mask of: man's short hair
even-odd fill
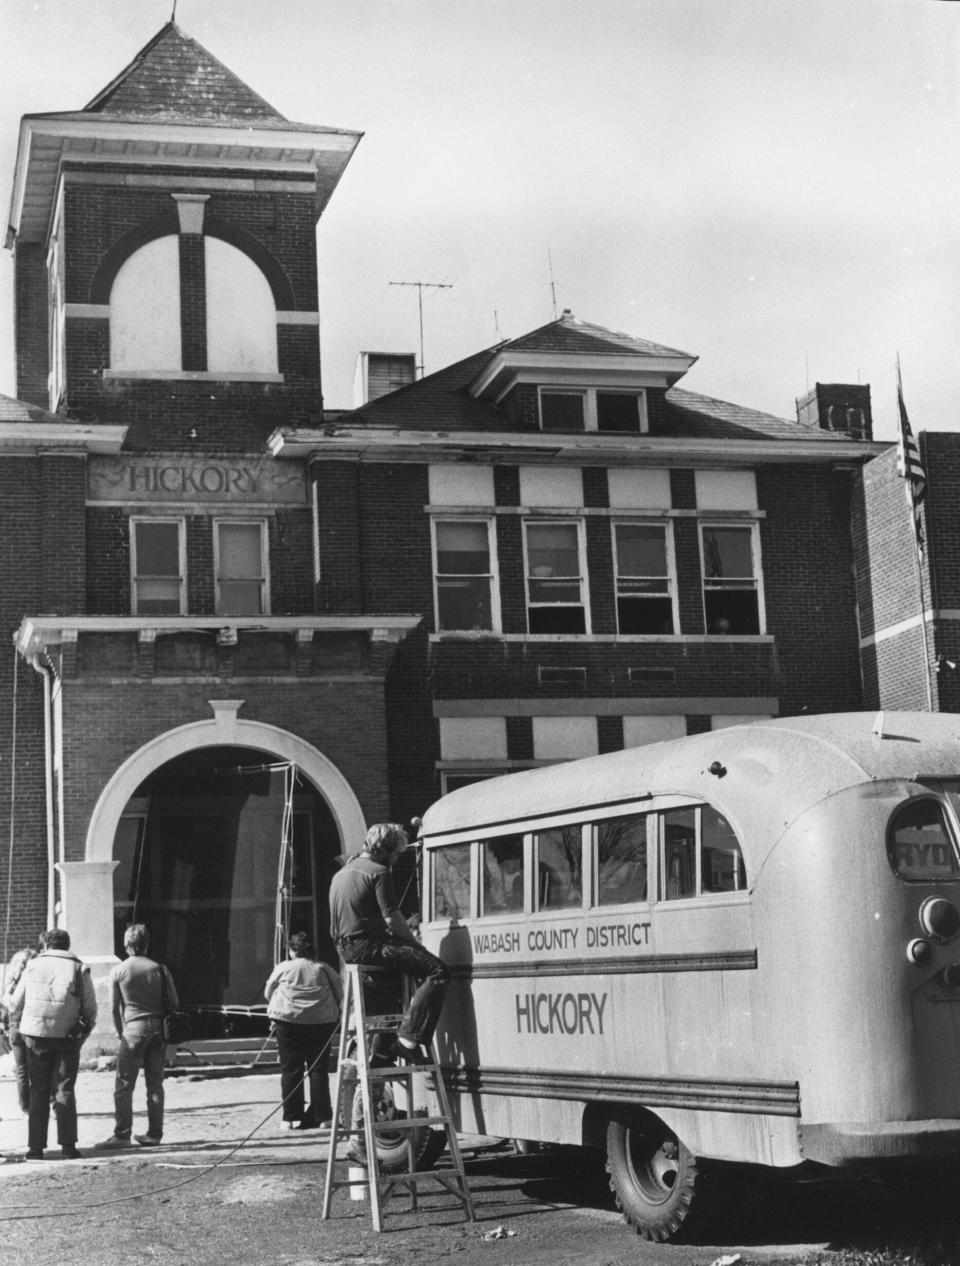
[[[41,934],[40,938],[40,942],[44,950],[68,950],[70,947],[70,938],[69,934],[65,929],[59,928],[52,928]]]
[[[388,855],[402,850],[408,846],[409,840],[402,826],[395,823],[380,823],[374,825],[368,830],[365,840],[364,851],[374,857]]]
[[[129,949],[135,954],[144,954],[149,944],[149,933],[147,927],[141,923],[128,925],[124,935],[124,946]]]
[[[287,943],[288,950],[299,957],[310,958],[313,953],[313,944],[311,938],[306,932],[300,931],[292,933],[288,938]]]

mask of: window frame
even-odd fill
[[[618,544],[618,528],[623,527],[659,527],[663,530],[666,574],[663,578],[666,582],[665,596],[669,599],[671,618],[671,629],[669,634],[659,634],[659,636],[676,636],[679,629],[679,607],[675,544],[673,521],[667,518],[627,517],[619,516],[611,519],[611,545],[613,568],[614,596],[618,634],[622,636],[654,636],[650,633],[643,634],[625,632],[621,627],[620,598],[632,596],[620,592],[621,577]],[[650,580],[654,577],[624,577],[625,580]]]
[[[649,430],[648,394],[646,389],[627,385],[578,386],[558,383],[554,384],[544,383],[537,386],[538,429],[544,434],[573,434],[596,433],[607,435],[634,435],[647,434]],[[599,395],[615,395],[635,398],[637,407],[637,430],[603,429],[599,426],[598,399]],[[583,426],[579,428],[544,427],[543,397],[546,396],[579,396],[582,401]]]
[[[163,515],[144,515],[139,514],[129,516],[130,590],[132,614],[148,618],[152,613],[140,611],[139,590],[138,582],[142,580],[155,579],[173,579],[173,577],[156,577],[139,574],[137,568],[137,526],[151,524],[176,525],[178,536],[178,576],[179,598],[177,615],[186,615],[186,543],[185,520],[183,516]]]
[[[752,634],[714,633],[715,636],[764,636],[766,632],[764,589],[759,523],[755,520],[710,516],[699,519],[698,528],[701,574],[701,598],[704,620],[704,629],[710,634],[707,598],[708,591],[751,592],[756,595],[757,613],[757,632]],[[711,529],[733,529],[749,532],[751,559],[753,570],[753,576],[730,578],[740,583],[727,586],[716,585],[711,587],[708,582],[704,532]]]
[[[259,618],[270,614],[269,535],[267,518],[263,517],[249,517],[238,515],[217,516],[212,519],[213,547],[214,607],[216,616],[229,619]],[[245,616],[230,615],[222,610],[221,574],[220,561],[221,549],[220,528],[224,526],[258,526],[260,534],[260,554],[261,572],[259,577],[247,577],[243,579],[251,581],[256,580],[260,586],[261,611],[255,615]]]
[[[434,607],[434,628],[438,633],[501,632],[500,585],[497,552],[496,518],[489,515],[464,515],[442,514],[431,517],[432,580]],[[440,613],[440,585],[438,528],[445,523],[461,524],[466,523],[485,524],[487,532],[488,564],[488,573],[443,573],[444,578],[486,575],[489,587],[490,627],[478,630],[458,629],[446,629],[441,626]]]
[[[522,519],[522,534],[524,581],[525,619],[528,635],[537,636],[576,637],[591,635],[591,619],[587,562],[585,520],[578,516],[525,515]],[[530,526],[573,526],[577,534],[577,552],[579,573],[577,577],[561,577],[558,579],[579,583],[580,603],[564,602],[551,603],[535,602],[531,599],[530,582],[539,578],[531,576],[529,553],[529,530]],[[577,609],[582,608],[584,628],[576,632],[543,633],[531,630],[531,613],[533,609],[546,610]]]

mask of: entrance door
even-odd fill
[[[309,932],[321,957],[336,964],[336,954],[329,938],[327,893],[342,845],[331,813],[316,789],[287,765],[272,761],[270,753],[244,748],[199,748],[159,768],[136,790],[120,821],[113,850],[116,860],[114,900],[116,951],[121,958],[123,931],[130,922],[145,922],[151,934],[151,954],[171,967],[183,1002],[212,1016],[263,1005],[263,985],[274,965],[275,950],[292,930]]]

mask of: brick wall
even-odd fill
[[[852,474],[808,466],[790,467],[761,467],[757,479],[759,502],[768,515],[761,525],[761,546],[768,631],[775,636],[779,670],[779,693],[782,713],[858,710],[863,706],[860,685],[852,543],[849,529]]]

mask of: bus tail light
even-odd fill
[[[927,941],[917,938],[910,941],[907,947],[907,957],[910,962],[917,964],[923,964],[929,961],[932,955],[932,947]]]
[[[920,926],[924,933],[932,939],[940,943],[946,943],[954,939],[960,932],[960,912],[952,902],[943,897],[928,897],[921,905],[919,913]]]

